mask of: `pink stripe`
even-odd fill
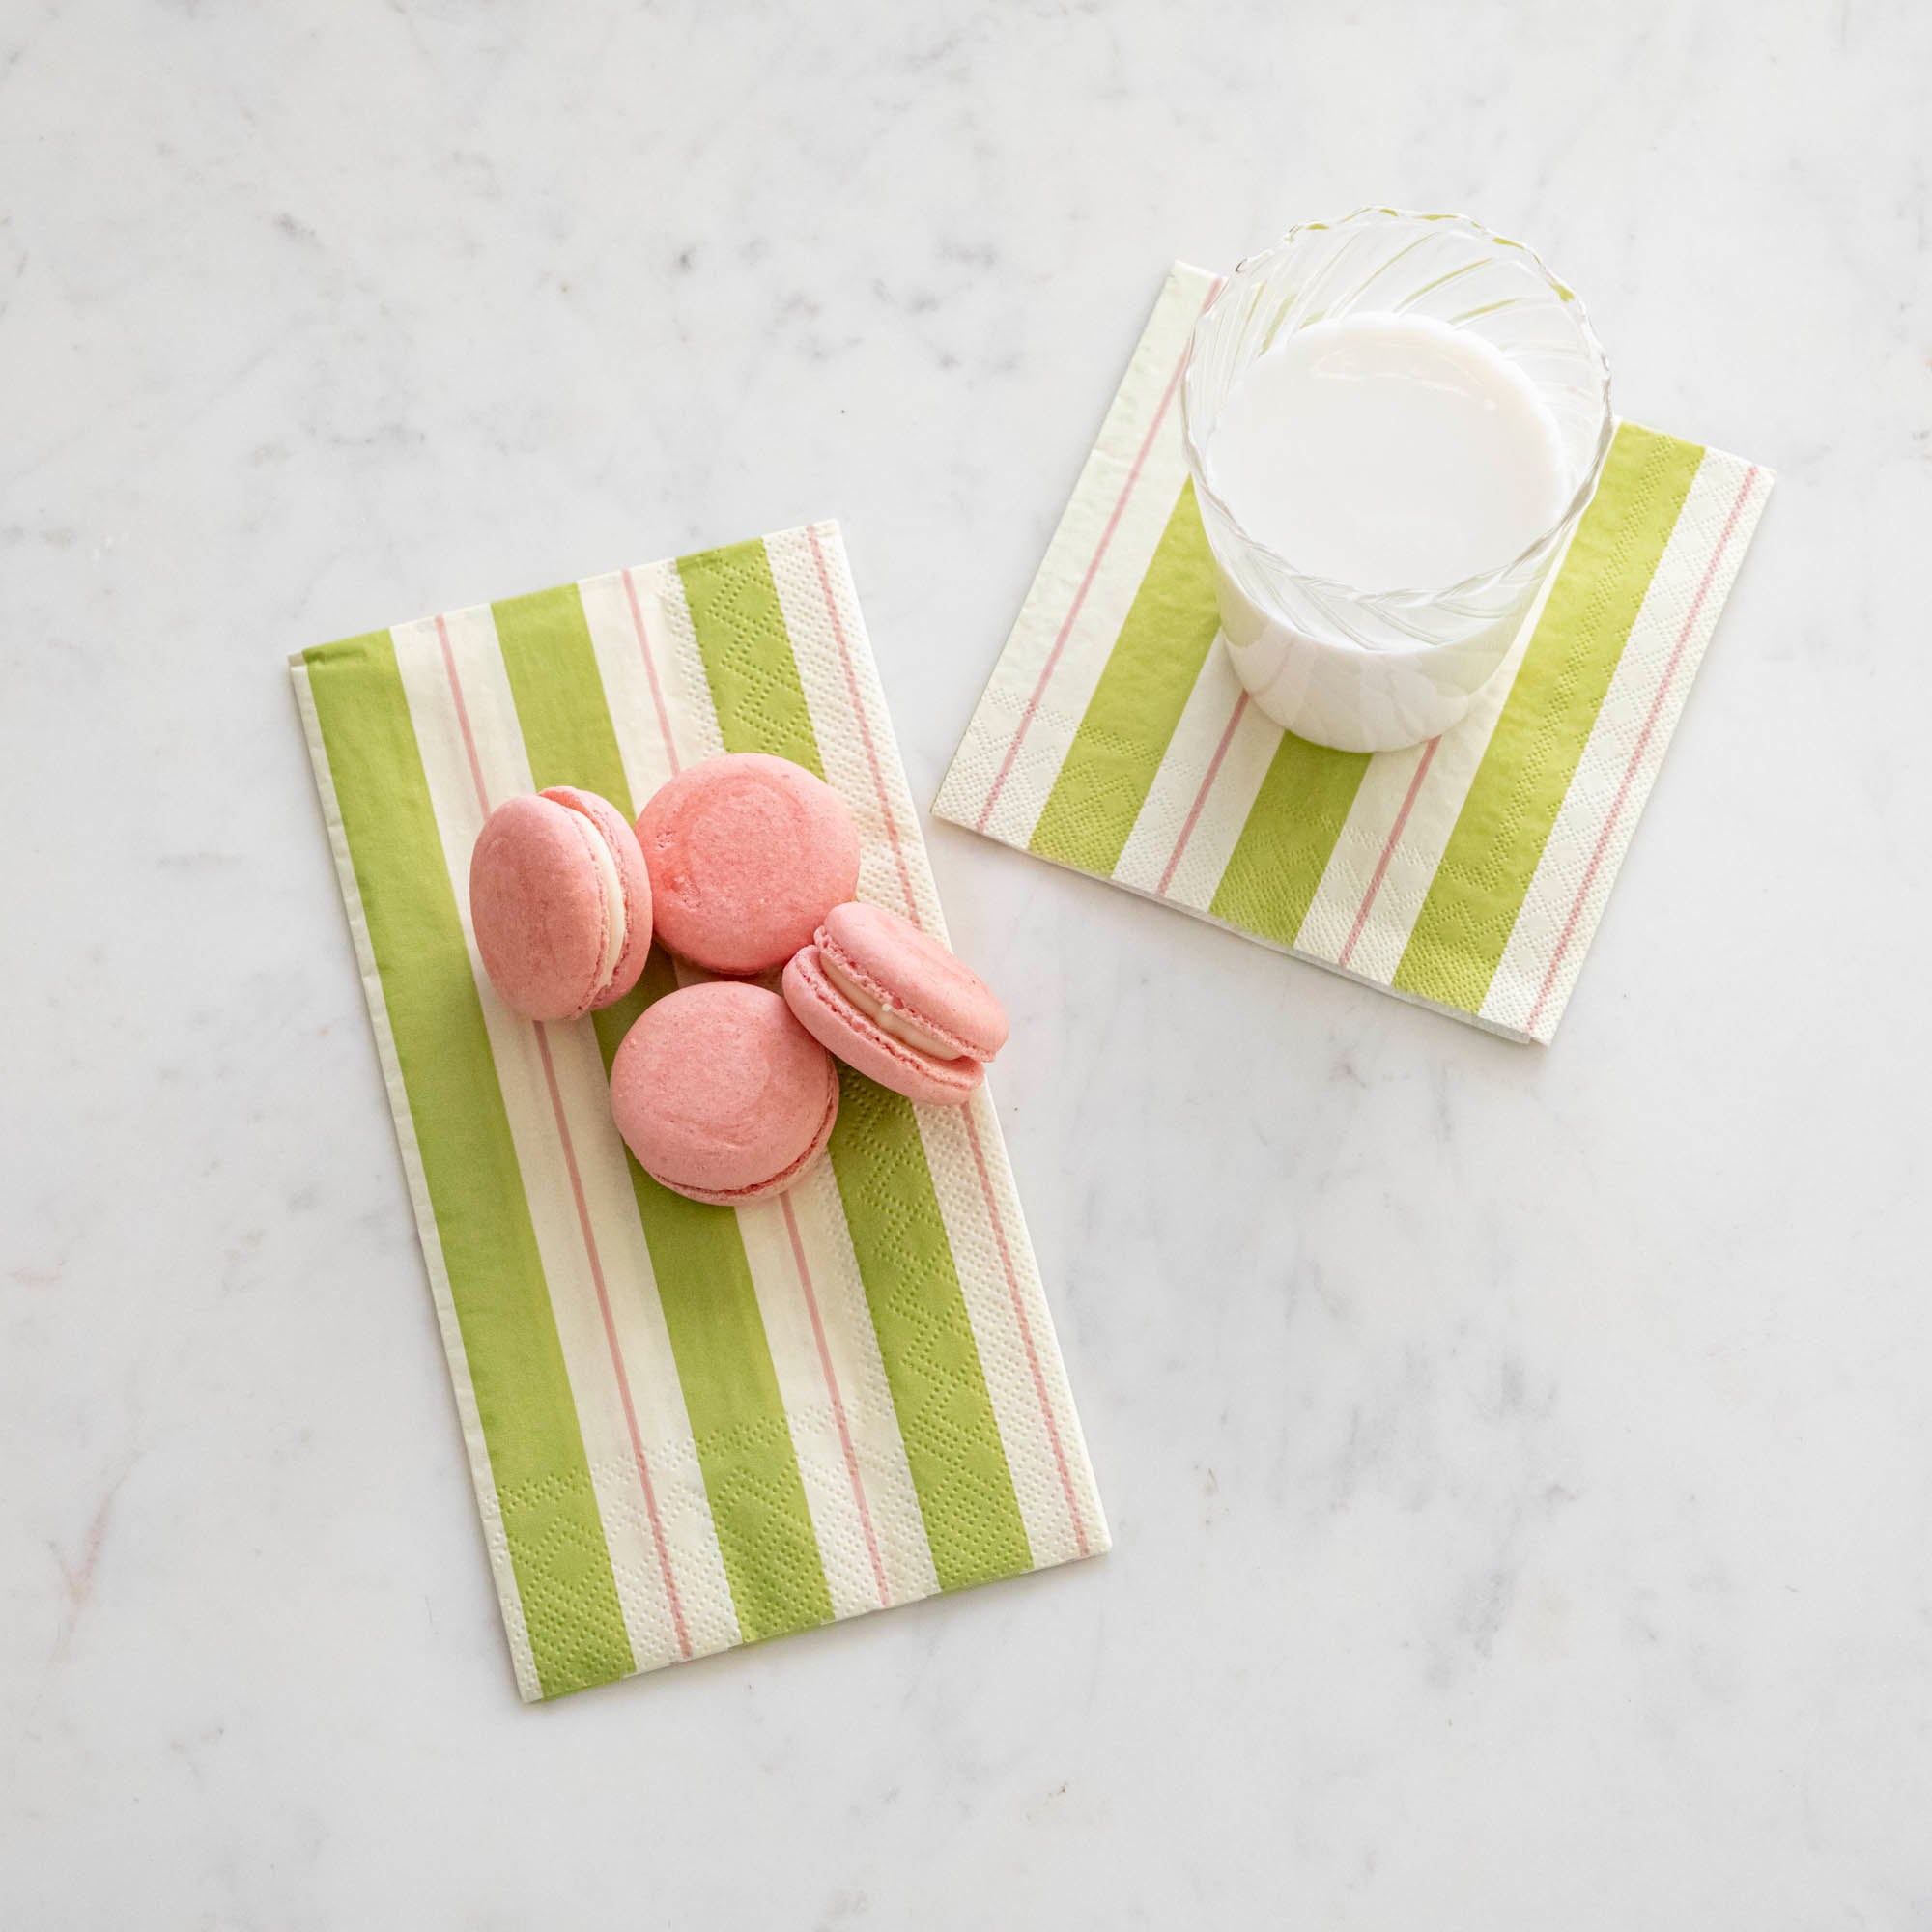
[[[534,1031],[603,1324],[664,1586],[681,1657],[692,1655],[689,1634],[668,1558],[659,1511],[598,1250],[551,1054],[545,1024],[535,1023]]]
[[[983,833],[1039,706],[1042,697],[1140,476],[1150,449],[1161,426],[1187,363],[1187,352],[1184,348],[1164,390],[1156,413],[1144,438],[1115,505],[1044,665],[976,822],[976,830]],[[1215,278],[1203,304],[1203,312],[1221,288],[1224,277]]]
[[[627,568],[621,572],[640,653],[646,672],[671,775],[677,776],[680,766],[667,707],[631,570]]]
[[[918,923],[918,909],[903,845],[890,803],[882,767],[858,684],[849,643],[815,525],[807,529],[824,602],[838,647],[848,696],[858,726],[884,821],[888,832],[909,917]]]
[[[1347,941],[1337,959],[1338,966],[1347,967],[1368,920],[1422,783],[1441,742],[1439,736],[1426,745],[1361,902]]]
[[[1073,1487],[1054,1410],[1048,1397],[1041,1368],[972,1110],[971,1104],[961,1110],[1003,1264],[1009,1296],[1049,1438],[1080,1555],[1085,1558],[1090,1552],[1089,1540]]]
[[[1157,895],[1165,895],[1201,815],[1236,729],[1249,701],[1249,693],[1242,689],[1185,819],[1172,853],[1155,889]]]
[[[779,1196],[799,1280],[810,1317],[821,1367],[836,1422],[849,1481],[859,1516],[881,1608],[890,1605],[890,1595],[882,1560],[837,1377],[832,1363],[813,1285],[790,1196],[788,1192]]]
[[[555,1077],[545,1026],[537,1024],[534,1029],[553,1111],[573,1192],[580,1228],[599,1303],[607,1340],[680,1653],[687,1660],[692,1654],[687,1628],[668,1560],[657,1504],[575,1153]],[[444,617],[435,619],[445,669],[481,812],[487,817],[491,807]]]
[[[1577,929],[1586,900],[1649,745],[1684,652],[1747,500],[1760,471],[1753,464],[1741,483],[1722,530],[1674,644],[1662,680],[1650,705],[1639,738],[1627,765],[1608,814],[1602,829],[1523,1030],[1534,1035]]]
[[[490,814],[491,807],[481,769],[479,757],[456,667],[445,617],[439,613],[435,622],[447,680],[453,696],[457,718],[480,810],[486,819]]]

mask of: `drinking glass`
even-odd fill
[[[1318,743],[1363,753],[1422,743],[1460,721],[1506,656],[1527,608],[1595,489],[1613,431],[1607,364],[1580,302],[1530,250],[1463,216],[1370,208],[1332,223],[1306,223],[1237,266],[1195,326],[1181,390],[1185,456],[1217,573],[1223,635],[1237,675],[1260,708],[1282,726]],[[1369,591],[1305,572],[1244,529],[1237,508],[1216,493],[1204,460],[1228,395],[1253,361],[1289,332],[1355,313],[1422,316],[1479,334],[1530,380],[1555,425],[1570,490],[1560,516],[1517,556],[1453,584]]]

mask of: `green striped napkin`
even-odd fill
[[[468,856],[488,809],[510,794],[565,782],[595,789],[629,813],[682,765],[726,751],[778,753],[822,774],[847,801],[863,833],[861,894],[945,936],[938,903],[836,525],[821,525],[307,650],[291,665],[436,1300],[520,1691],[545,1698],[709,1652],[1083,1556],[1108,1546],[1104,1522],[992,1105],[920,1109],[847,1071],[830,1161],[785,1197],[736,1210],[697,1205],[656,1186],[630,1158],[608,1115],[606,1067],[637,1012],[676,982],[661,952],[635,996],[581,1024],[529,1025],[506,1012],[480,969],[467,915]]]
[[[1250,937],[1515,1039],[1548,1042],[1553,1035],[1704,650],[1773,484],[1766,469],[1627,423],[1619,425],[1599,489],[1497,675],[1462,724],[1423,747],[1375,755],[1335,753],[1280,731],[1245,696],[1217,640],[1213,566],[1184,464],[1177,393],[1192,326],[1219,281],[1202,269],[1175,266],[933,809],[939,817],[1232,927]]]

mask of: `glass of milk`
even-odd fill
[[[1223,633],[1237,674],[1259,707],[1284,727],[1318,743],[1363,753],[1417,744],[1457,724],[1502,664],[1539,588],[1594,490],[1612,434],[1607,363],[1578,301],[1530,251],[1463,217],[1367,208],[1336,223],[1306,224],[1237,267],[1196,324],[1181,391],[1186,458],[1217,571]]]

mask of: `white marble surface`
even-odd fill
[[[1926,1193],[1932,290],[1925,125],[1932,18],[1920,0],[1628,0],[1622,5],[663,8],[12,0],[0,16],[0,806],[8,831],[0,1290],[0,1918],[8,1927],[719,1927],[1923,1928],[1932,1922],[1932,1332]],[[1466,209],[1537,242],[1591,300],[1628,413],[1769,462],[1782,478],[1554,1050],[1511,1047],[942,827],[931,842],[958,937],[1015,1005],[999,1097],[1119,1545],[1106,1560],[526,1712],[514,1700],[390,1131],[283,671],[285,650],[405,616],[830,514],[841,516],[918,796],[929,799],[1170,257],[1223,263],[1289,222],[1370,200]]]

